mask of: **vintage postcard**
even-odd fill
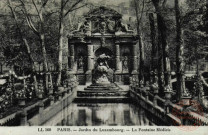
[[[202,0],[0,0],[0,117],[0,135],[24,135],[28,134],[43,135],[59,134],[63,135],[98,134],[128,135],[141,134],[184,134],[208,134],[208,12],[208,0]]]

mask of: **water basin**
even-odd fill
[[[137,125],[140,126],[151,125],[155,125],[154,123],[150,121],[145,112],[142,108],[136,105],[128,103],[73,103],[66,107],[43,125],[48,126],[133,126]]]

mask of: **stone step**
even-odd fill
[[[96,88],[84,88],[84,90],[99,90],[97,91],[102,90],[111,90],[108,88],[104,88],[100,89]]]
[[[120,88],[116,87],[118,88],[84,88],[84,90],[99,90],[97,91],[103,90],[107,90],[105,91],[112,90],[117,90],[115,91],[120,90]]]
[[[97,90],[93,90],[89,91],[79,91],[77,92],[86,93],[95,93],[93,92],[99,93],[103,93],[101,92],[108,93],[121,93],[125,92],[126,93],[130,91],[126,90],[118,90],[120,91],[111,90],[105,91],[107,90],[95,91]]]
[[[102,88],[107,87],[119,87],[115,85],[105,86],[99,86],[89,85],[91,86],[87,86],[90,87]]]
[[[102,90],[96,91],[98,90],[85,91],[79,90],[82,92],[103,92],[101,91],[106,92],[116,92],[114,93],[123,92],[127,92],[129,90],[116,90],[116,91],[113,89],[111,89],[107,91],[106,90]]]
[[[106,88],[110,88],[108,87],[97,87],[89,86],[86,88],[99,88],[97,89]]]
[[[86,103],[110,103],[108,102],[113,103],[128,103],[132,100],[128,97],[122,96],[116,97],[117,96],[113,97],[94,97],[96,98],[90,97],[79,97],[75,98],[74,102],[79,103],[83,103],[84,100],[85,102]]]
[[[87,87],[98,88],[105,88],[114,87],[118,87],[116,86],[95,86],[91,85]]]
[[[97,87],[115,87],[113,86],[118,87],[114,84],[102,85],[91,84],[90,86]],[[88,87],[89,87],[89,86],[88,85]]]
[[[114,91],[123,90],[121,88],[116,85],[117,84],[111,83],[113,84],[106,84],[108,85],[103,84],[105,85],[99,84],[91,84],[91,85],[86,87],[85,89],[84,87],[84,91],[112,91],[110,90]]]

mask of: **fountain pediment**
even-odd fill
[[[123,23],[122,19],[122,15],[120,14],[116,11],[115,10],[104,7],[100,7],[95,9],[94,9],[84,16],[84,20],[78,22],[77,27],[73,32],[72,30],[72,35],[80,35],[84,36],[99,35],[114,34],[118,35],[119,34],[123,35],[128,34],[134,34],[134,31],[130,29],[130,25],[128,24]]]

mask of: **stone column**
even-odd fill
[[[88,52],[87,61],[87,66],[86,79],[86,83],[87,83],[91,84],[92,80],[92,76],[93,62],[93,45],[88,44],[87,47],[87,54]]]
[[[72,72],[73,71],[74,63],[75,52],[74,51],[74,44],[71,44],[69,48],[69,54],[70,52],[69,57],[69,68]]]
[[[138,60],[137,51],[137,47],[135,43],[133,46],[132,44],[132,51],[133,57],[132,55],[133,59],[133,66],[132,73],[131,73],[133,78],[135,79],[135,82],[138,82],[139,78],[138,80],[138,70],[137,72],[138,68]]]
[[[120,45],[118,44],[116,44],[116,55],[115,59],[116,61],[116,65],[115,78],[115,82],[121,82],[121,72],[120,59]]]
[[[137,57],[138,59],[137,54],[137,49],[136,44],[132,46],[132,49],[133,53],[132,51],[133,55],[133,67],[132,74],[137,74],[138,72],[137,73],[138,67],[138,61]]]
[[[116,44],[116,72],[121,72],[120,65],[120,48],[119,44]]]

